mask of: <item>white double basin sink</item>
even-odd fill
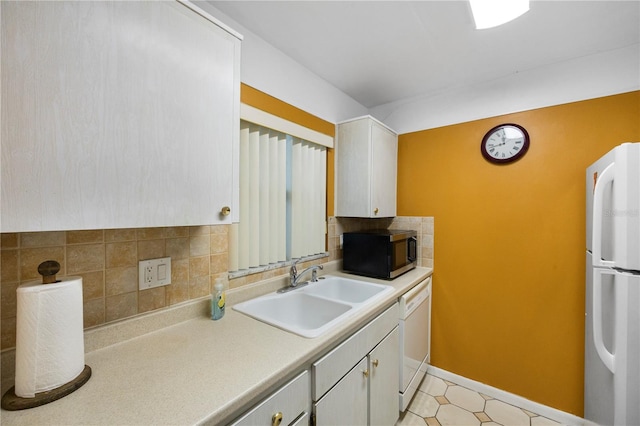
[[[335,276],[328,275],[319,278],[317,282],[313,282],[285,293],[276,293],[263,296],[235,305],[233,309],[260,321],[307,338],[317,337],[342,323],[362,309],[377,301],[393,290],[391,286],[378,284]]]

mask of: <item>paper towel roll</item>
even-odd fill
[[[32,283],[19,286],[17,292],[16,358],[15,395],[25,398],[33,398],[35,394],[57,388],[76,378],[84,370],[83,302],[81,277],[66,277],[55,283],[50,284]]]

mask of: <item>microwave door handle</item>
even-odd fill
[[[417,260],[417,237],[410,237],[408,240],[408,259],[411,263]]]

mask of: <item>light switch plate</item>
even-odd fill
[[[171,284],[171,257],[165,257],[163,258],[151,259],[139,261],[139,290],[143,290],[166,285]]]

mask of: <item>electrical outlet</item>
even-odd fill
[[[164,258],[151,259],[139,261],[139,290],[143,290],[165,285],[171,284],[171,257],[166,257]]]

